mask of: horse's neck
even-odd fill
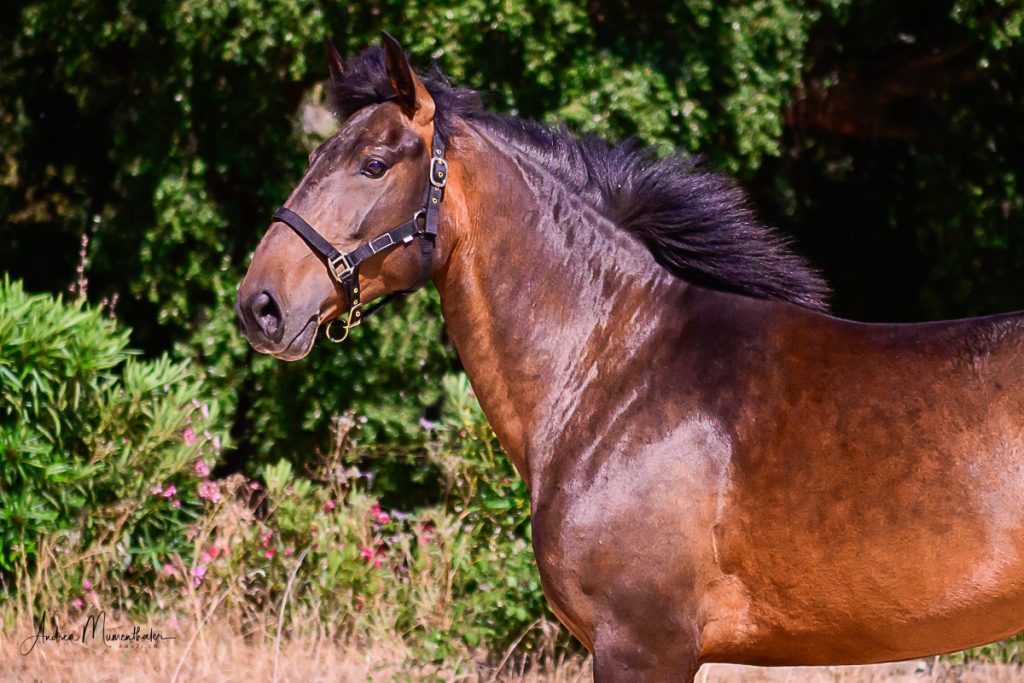
[[[663,272],[645,248],[592,209],[529,156],[473,130],[465,130],[451,156],[453,185],[440,232],[445,265],[436,280],[448,329],[483,409],[511,460],[527,482],[538,475],[570,415],[578,415],[582,393],[620,372],[605,372],[607,363],[628,363],[634,349],[656,330],[659,301],[676,300],[686,285]]]

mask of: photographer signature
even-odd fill
[[[25,639],[19,646],[19,654],[26,656],[32,652],[39,643],[69,643],[86,644],[92,641],[102,642],[106,647],[124,649],[147,647],[159,647],[163,641],[175,640],[174,636],[168,636],[151,627],[145,629],[134,624],[129,631],[108,631],[106,624],[106,612],[102,610],[94,614],[88,614],[81,630],[62,630],[56,618],[48,619],[45,613],[39,618],[34,635]],[[47,627],[47,621],[52,621],[51,627]]]

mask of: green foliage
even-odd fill
[[[297,478],[286,460],[262,470],[269,513],[240,543],[220,542],[226,547],[240,548],[217,571],[226,580],[247,567],[259,567],[266,577],[264,597],[279,596],[286,583],[289,559],[308,550],[300,569],[303,587],[295,598],[315,606],[334,623],[347,622],[368,634],[402,633],[421,658],[436,662],[479,648],[495,653],[523,634],[523,649],[536,647],[541,631],[528,631],[530,624],[547,612],[529,542],[529,499],[524,483],[514,474],[463,375],[446,376],[442,421],[431,426],[430,455],[446,494],[442,503],[415,511],[383,510],[372,494],[371,477],[347,463],[358,461],[359,451],[341,452],[312,475],[322,486],[312,487],[309,480]]]
[[[322,39],[331,34],[344,52],[362,49],[384,28],[395,33],[424,68],[434,57],[457,80],[481,87],[491,106],[616,137],[633,134],[661,148],[705,149],[723,167],[749,172],[763,155],[778,153],[782,109],[799,77],[804,41],[817,13],[795,3],[763,0],[724,6],[706,1],[622,7],[614,3],[586,6],[554,0],[515,3],[469,0],[445,4],[386,0],[350,6],[288,1],[83,4],[38,0],[8,9],[0,38],[13,49],[0,55],[0,148],[3,156],[0,211],[8,220],[0,266],[25,279],[31,289],[59,290],[71,277],[78,237],[90,233],[90,283],[95,297],[121,293],[120,315],[133,329],[134,343],[149,353],[168,351],[194,362],[224,402],[241,453],[254,463],[284,456],[299,461],[327,440],[331,416],[352,408],[365,418],[363,436],[406,447],[422,438],[416,420],[439,401],[437,379],[451,367],[452,353],[442,342],[436,295],[422,294],[386,325],[374,320],[342,353],[323,347],[297,368],[256,358],[235,330],[233,305],[236,284],[270,214],[301,174],[307,152],[326,131],[302,127],[302,109],[323,99]],[[623,24],[636,28],[627,39]]]
[[[930,3],[831,3],[825,6],[805,48],[808,58],[799,100],[790,110],[785,155],[765,160],[753,185],[764,208],[789,223],[800,244],[823,267],[836,292],[835,305],[842,314],[860,319],[906,321],[973,315],[1024,308],[1024,176],[1020,173],[1024,151],[1018,126],[1024,46],[1020,33],[1024,10],[1020,2],[943,0]]]
[[[528,539],[528,499],[523,483],[513,474],[462,375],[445,378],[444,419],[431,427],[429,458],[438,464],[439,487],[448,492],[442,502],[415,510],[383,509],[376,495],[376,478],[350,464],[360,460],[359,448],[345,438],[336,450],[301,474],[286,459],[261,467],[259,482],[239,475],[213,481],[202,468],[190,468],[195,454],[187,449],[184,466],[127,475],[137,485],[120,487],[117,508],[131,513],[132,531],[119,534],[116,546],[145,552],[149,571],[135,571],[117,554],[102,551],[112,543],[89,534],[51,533],[49,537],[61,539],[55,550],[73,558],[89,558],[83,563],[44,563],[38,570],[44,590],[36,600],[36,609],[72,612],[100,605],[117,613],[130,612],[144,619],[155,601],[164,610],[188,612],[204,602],[256,623],[275,613],[294,631],[325,623],[333,634],[355,636],[368,642],[400,636],[416,659],[427,663],[499,652],[518,639],[521,651],[535,651],[551,634],[532,626],[546,610]],[[98,480],[118,475],[100,460],[92,474]],[[183,505],[176,509],[164,494],[173,480]],[[179,432],[172,431],[172,446],[183,451]],[[102,517],[106,509],[93,502],[91,512]],[[146,523],[147,515],[161,517],[163,524]]]
[[[300,1],[72,3],[37,0],[5,7],[0,39],[12,48],[0,54],[0,210],[5,219],[0,267],[27,281],[29,289],[59,291],[73,278],[78,237],[89,233],[93,298],[121,294],[120,316],[133,328],[133,343],[150,355],[165,351],[194,362],[223,401],[239,450],[235,461],[271,462],[282,455],[298,462],[327,441],[331,416],[351,408],[367,419],[362,434],[402,450],[419,442],[418,418],[437,407],[437,379],[452,366],[452,350],[443,344],[436,296],[424,293],[387,325],[374,320],[343,353],[322,347],[298,367],[256,358],[234,329],[233,298],[247,260],[271,213],[301,174],[307,152],[330,131],[303,114],[324,100],[322,39],[332,35],[344,53],[362,49],[385,27],[400,38],[421,67],[435,59],[457,81],[479,87],[491,107],[616,138],[632,134],[666,152],[675,147],[704,153],[719,167],[741,176],[768,217],[790,230],[835,285],[838,312],[864,319],[911,319],[1021,307],[1024,242],[1015,228],[1024,216],[1016,101],[1024,60],[1020,3],[990,0],[896,3],[788,0],[707,1],[633,3],[464,0],[444,4],[382,0],[352,5]]]
[[[474,396],[465,374],[445,376],[446,411],[439,426],[440,446],[435,452],[447,487],[447,508],[459,521],[462,534],[475,545],[467,550],[467,562],[455,576],[454,586],[461,599],[453,605],[454,617],[450,633],[437,634],[436,642],[441,643],[451,638],[474,645],[480,642],[500,642],[518,637],[538,616],[547,612],[530,544],[529,497],[526,486],[503,453]]]
[[[80,302],[67,304],[45,295],[27,295],[19,284],[4,280],[0,291],[0,571],[34,567],[40,559],[41,543],[71,533],[77,546],[104,545],[125,573],[146,572],[162,548],[180,541],[178,532],[195,514],[193,463],[202,455],[210,462],[222,445],[216,404],[203,399],[203,388],[183,366],[164,357],[148,362],[136,360],[127,348],[128,331]],[[180,495],[152,495],[154,486],[165,492],[173,485]]]

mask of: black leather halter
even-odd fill
[[[351,330],[384,305],[398,297],[412,293],[426,282],[431,273],[434,242],[438,227],[439,211],[448,177],[448,168],[444,156],[444,143],[435,126],[432,142],[429,176],[424,205],[410,220],[345,253],[340,252],[304,219],[292,210],[282,206],[274,213],[274,220],[282,222],[292,228],[325,263],[332,278],[343,292],[350,307],[344,321],[343,334],[339,337],[331,336],[331,329],[336,320],[332,320],[325,329],[326,337],[336,343],[346,340]],[[422,258],[419,279],[412,289],[390,294],[363,311],[358,274],[360,264],[374,255],[402,244],[407,244],[420,237]]]

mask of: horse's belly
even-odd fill
[[[702,655],[705,660],[760,665],[821,665],[864,664],[909,659],[956,651],[996,641],[1024,631],[1024,593],[987,601],[980,601],[967,608],[947,610],[944,614],[911,614],[883,605],[876,606],[867,601],[860,613],[841,620],[834,615],[791,613],[788,618],[778,618],[769,623],[762,621],[748,631],[748,639],[736,639],[733,632],[702,642]]]
[[[831,499],[825,511],[810,505],[789,507],[784,517],[764,511],[735,524],[726,523],[716,530],[722,570],[741,584],[748,606],[746,631],[740,636],[718,631],[706,646],[709,657],[760,664],[821,664],[864,663],[911,658],[958,650],[1002,639],[1024,630],[1024,488],[1012,477],[1005,477],[997,484],[960,479],[960,490],[919,492],[921,503],[895,498],[866,514],[855,510],[847,499]]]

